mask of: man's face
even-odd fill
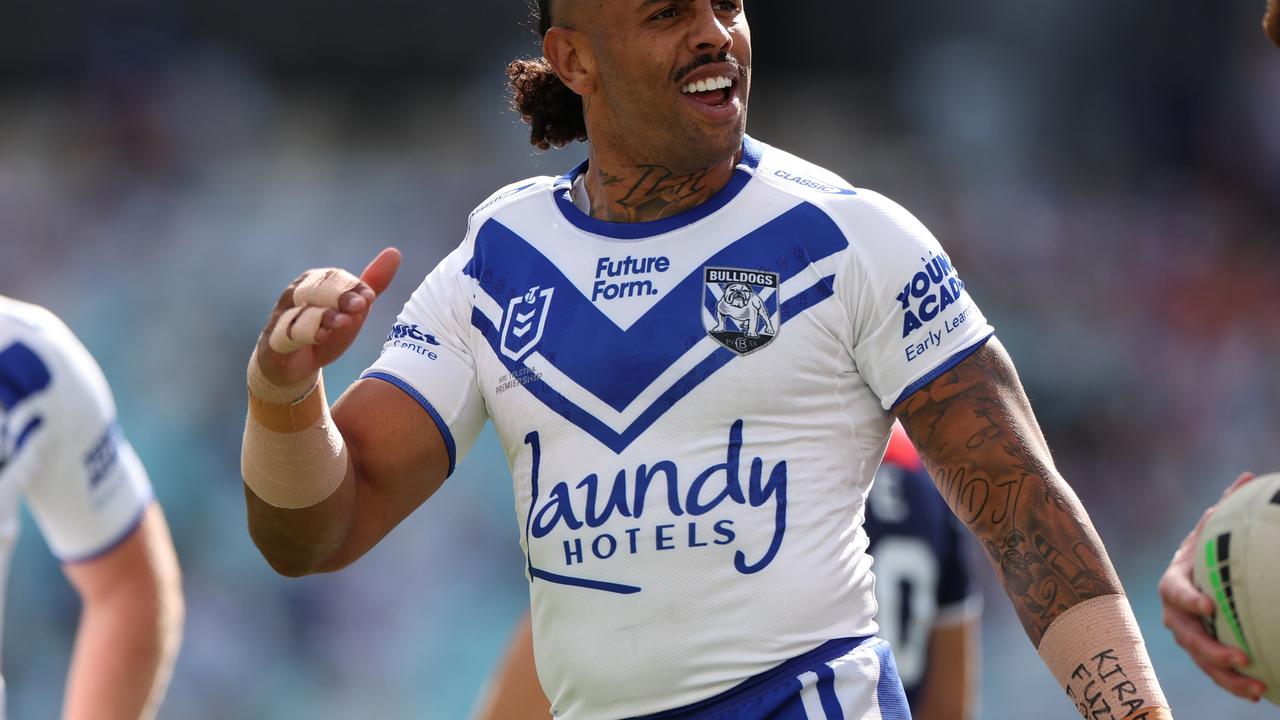
[[[745,130],[751,61],[750,32],[741,0],[602,0],[594,3],[598,20],[589,32],[597,66],[598,92],[587,99],[588,115],[598,122],[591,129],[595,141],[597,131],[609,134],[609,141],[637,163],[661,165],[676,172],[692,172],[726,160],[739,150]]]
[[[1273,41],[1280,46],[1280,0],[1269,0],[1265,23],[1266,30]]]

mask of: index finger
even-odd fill
[[[1158,583],[1158,590],[1163,602],[1177,610],[1190,615],[1208,616],[1213,614],[1215,607],[1212,599],[1197,588],[1192,579],[1190,558],[1179,550],[1179,554]]]
[[[361,274],[360,279],[367,286],[377,295],[381,295],[392,282],[401,262],[401,253],[395,247],[388,247],[380,252],[370,263]]]

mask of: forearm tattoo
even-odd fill
[[[1064,611],[1089,598],[1122,592],[1121,585],[1081,504],[1052,467],[1049,452],[1006,353],[995,340],[906,400],[896,412],[950,507],[982,543],[1030,639],[1038,647],[1048,627]]]

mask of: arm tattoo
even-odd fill
[[[1083,507],[1053,467],[1050,456],[1008,356],[994,338],[989,344],[906,400],[895,412],[916,445],[947,504],[979,539],[1004,586],[1029,637],[1037,647],[1050,624],[1069,607],[1094,597],[1124,592]]]
[[[705,181],[714,168],[708,168],[685,174],[678,174],[670,169],[659,165],[641,165],[635,168],[638,174],[625,177],[600,170],[600,182],[607,188],[628,188],[620,199],[613,198],[611,193],[601,193],[591,201],[591,216],[613,222],[641,222],[661,219],[676,214],[706,201],[718,188]]]

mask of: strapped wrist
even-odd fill
[[[1037,651],[1084,718],[1113,717],[1128,720],[1165,720],[1172,717],[1147,652],[1136,620],[1124,595],[1112,594],[1086,600],[1066,610],[1049,626]]]
[[[255,352],[248,369],[248,412],[242,449],[242,477],[250,491],[267,504],[284,509],[300,509],[314,506],[331,496],[341,485],[349,471],[348,450],[330,414],[319,372],[302,382],[284,388],[268,382],[259,369]]]
[[[320,383],[321,374],[319,370],[296,383],[285,386],[276,385],[267,378],[260,367],[256,348],[250,359],[247,369],[247,385],[251,396],[262,402],[275,405],[293,405],[300,404],[313,394]]]

